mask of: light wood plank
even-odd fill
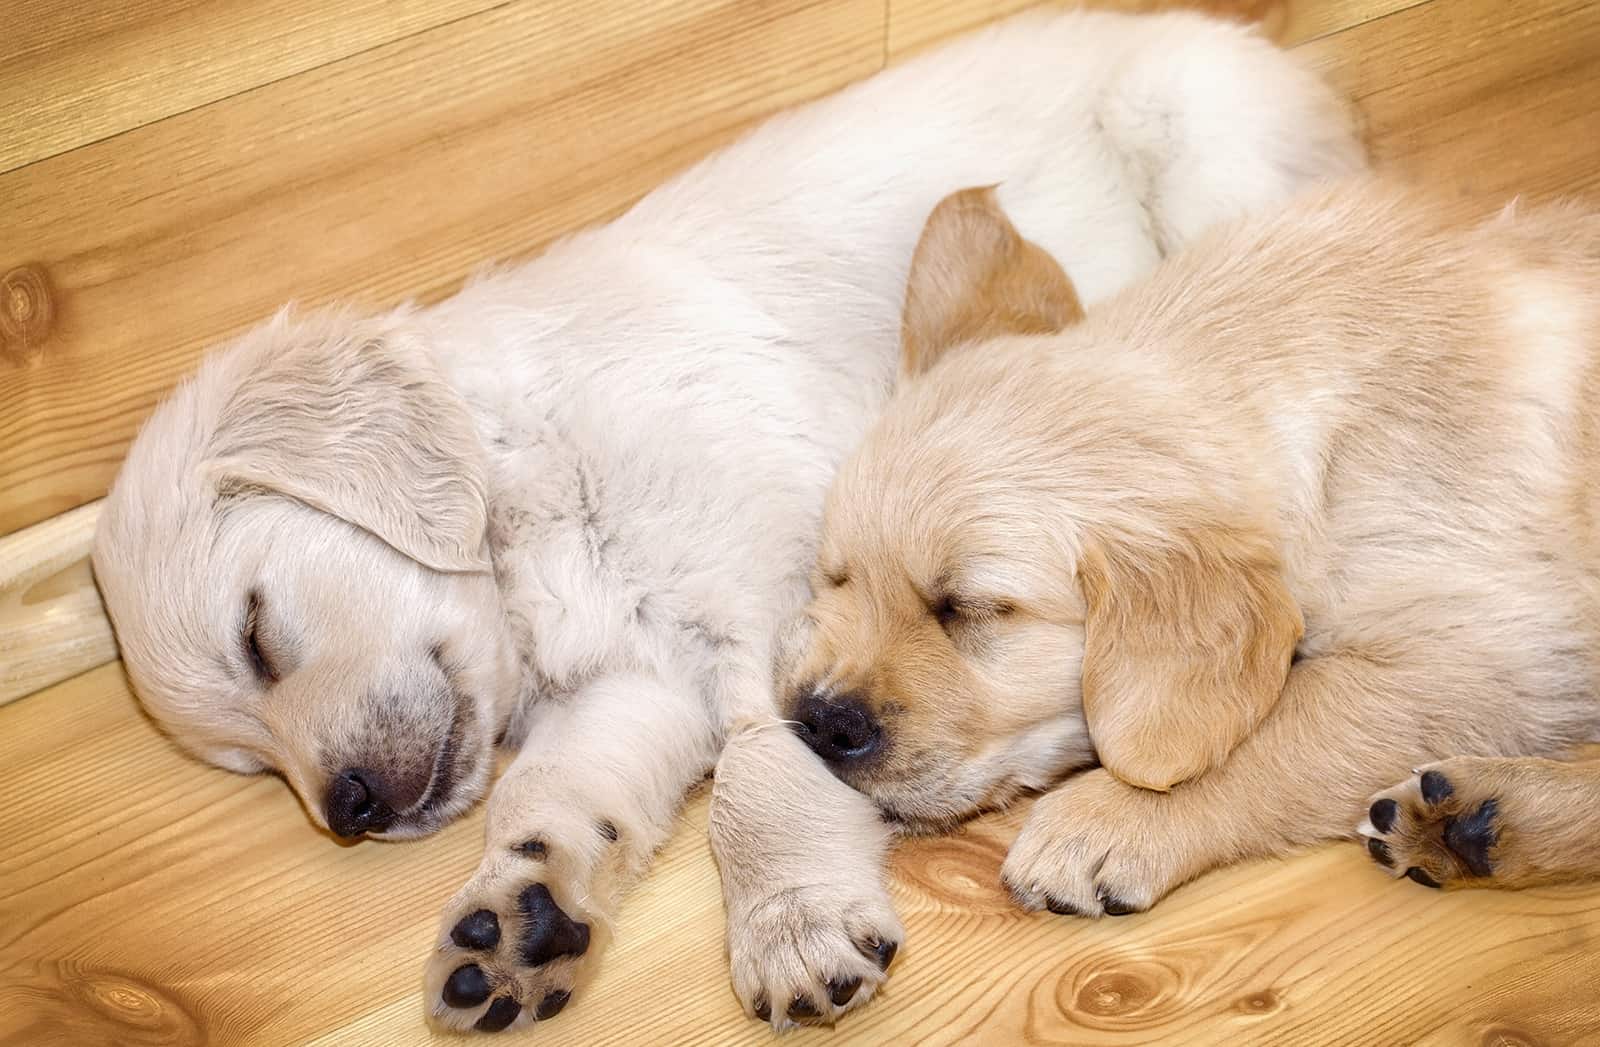
[[[0,173],[491,8],[505,0],[270,0],[226,0],[202,4],[184,0],[7,0],[0,19]]]
[[[1307,45],[1306,51],[1337,85],[1350,94],[1367,118],[1375,163],[1386,170],[1402,172],[1435,189],[1483,202],[1505,202],[1518,193],[1532,199],[1600,191],[1600,6],[1586,0],[1521,0],[1514,4],[1451,1],[1428,3]]]
[[[1331,34],[1422,3],[1427,0],[1081,0],[1060,0],[1056,3],[1039,5],[1037,0],[889,0],[888,51],[891,56],[903,56],[994,19],[1033,6],[1081,7],[1135,12],[1168,9],[1198,10],[1263,25],[1273,38],[1287,44],[1295,44]]]
[[[425,842],[341,847],[312,829],[285,786],[271,778],[242,778],[198,766],[177,753],[137,712],[112,665],[0,710],[0,1000],[0,1043],[84,1047],[100,1044],[424,1043],[419,980],[438,908],[476,865],[482,813]],[[1570,1044],[1600,1027],[1600,887],[1511,892],[1430,892],[1381,873],[1353,843],[1327,847],[1288,862],[1257,863],[1202,878],[1145,915],[1096,922],[1015,911],[999,885],[998,868],[1026,807],[978,822],[957,836],[909,841],[895,855],[896,899],[910,934],[886,993],[835,1031],[807,1030],[784,1039],[791,1044],[1135,1044],[1485,1043],[1496,1029],[1511,1042]],[[703,792],[623,913],[617,939],[595,979],[551,1025],[527,1034],[528,1041],[586,1044],[771,1044],[770,1034],[742,1016],[727,983],[717,873],[707,850]]]
[[[101,505],[96,501],[0,540],[0,705],[100,665],[117,657],[111,629],[93,581],[88,558]]]
[[[652,0],[628,5],[515,3],[0,176],[0,272],[22,262],[38,263],[55,288],[57,317],[52,335],[23,361],[0,353],[0,535],[103,495],[138,422],[205,347],[293,299],[314,303],[351,296],[373,302],[438,297],[485,260],[530,254],[557,235],[612,214],[754,118],[866,75],[882,63],[882,0]]]

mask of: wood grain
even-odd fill
[[[96,501],[0,540],[0,705],[112,660],[117,655],[111,628],[93,582],[88,557],[101,505]]]
[[[115,4],[60,3],[55,0],[6,0],[0,18],[0,173],[493,7],[504,0],[348,0],[334,5],[317,0],[240,0],[199,4],[177,0],[128,0]]]
[[[555,236],[613,214],[752,119],[873,72],[882,61],[883,0],[639,0],[628,5],[527,2],[501,6],[0,175],[0,271],[31,262],[47,273],[56,296],[54,333],[23,360],[0,352],[0,535],[102,496],[139,421],[205,348],[293,299],[313,303],[347,297],[374,303],[441,296],[487,260],[530,255]]]
[[[1097,9],[1141,11],[1169,8],[1208,10],[1217,15],[1262,24],[1274,38],[1285,44],[1295,44],[1332,34],[1425,2],[1427,0],[1084,0],[1080,3],[1064,1],[1053,6],[1078,6]],[[887,51],[892,56],[903,56],[999,17],[1033,6],[1039,0],[887,0],[890,12]]]
[[[1306,52],[1358,105],[1367,119],[1375,162],[1385,169],[1404,173],[1440,191],[1501,203],[1520,193],[1532,199],[1600,191],[1600,8],[1586,0],[1523,0],[1513,3],[1431,2],[1307,45]]]
[[[312,829],[284,784],[202,768],[177,753],[137,712],[115,666],[103,668],[0,711],[0,961],[0,1042],[6,1045],[424,1043],[419,983],[438,908],[477,863],[482,813],[425,842],[342,846]],[[909,931],[886,993],[835,1031],[803,1030],[783,1042],[846,1044],[1326,1044],[1487,1043],[1575,1044],[1600,1034],[1600,887],[1514,892],[1431,892],[1382,874],[1353,843],[1326,847],[1289,862],[1251,864],[1200,879],[1144,915],[1096,922],[1015,911],[998,885],[998,867],[1025,809],[1019,808],[951,836],[903,843],[895,858],[895,898]],[[772,1044],[771,1035],[742,1016],[727,983],[718,882],[707,848],[703,792],[623,913],[617,939],[597,977],[556,1021],[520,1039],[570,1044]]]

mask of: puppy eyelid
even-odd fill
[[[260,681],[269,684],[276,682],[280,677],[259,641],[263,602],[259,592],[253,589],[248,593],[242,636],[244,652],[253,672]]]

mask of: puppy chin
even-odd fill
[[[964,822],[984,812],[990,805],[970,800],[945,786],[934,789],[922,789],[905,785],[892,789],[863,790],[878,808],[881,815],[902,836],[938,835],[948,832]]]

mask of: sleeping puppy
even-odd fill
[[[493,1031],[555,1015],[595,964],[622,895],[666,837],[685,792],[715,767],[710,836],[723,879],[733,983],[745,1011],[776,1026],[835,1017],[871,998],[902,938],[882,867],[888,834],[872,804],[843,785],[777,720],[771,649],[779,625],[803,605],[825,487],[891,387],[904,276],[927,210],[961,184],[995,183],[1095,301],[1139,276],[1209,223],[1283,199],[1310,180],[1362,166],[1344,106],[1310,74],[1248,30],[1186,14],[1143,18],[1081,13],[1025,16],[771,123],[653,193],[615,223],[571,237],[527,265],[487,275],[430,309],[278,317],[214,356],[146,424],[106,505],[94,563],[132,683],[155,719],[200,757],[238,772],[277,770],[301,797],[313,821],[340,836],[412,837],[434,831],[485,793],[497,740],[517,753],[490,798],[483,863],[446,907],[424,980],[429,1014],[447,1027]]]
[[[1600,736],[1600,211],[1573,207],[1526,208],[1468,227],[1410,192],[1364,181],[1301,199],[1274,217],[1243,222],[1168,260],[1154,277],[1073,323],[1075,293],[1063,270],[1013,229],[991,192],[962,192],[933,211],[908,280],[901,387],[863,445],[842,468],[828,498],[810,605],[787,637],[782,693],[797,730],[837,773],[901,824],[938,829],[1028,789],[1046,788],[1004,864],[1002,877],[1023,906],[1088,916],[1143,910],[1185,880],[1221,865],[1359,831],[1374,861],[1423,885],[1518,886],[1600,874],[1600,768],[1544,760]]]

